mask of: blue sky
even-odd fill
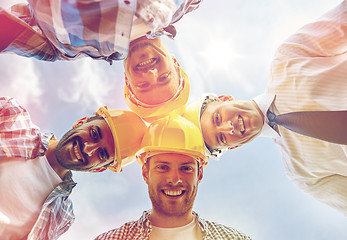
[[[176,25],[178,34],[175,40],[164,39],[168,48],[176,57],[191,79],[191,100],[197,99],[202,93],[231,94],[237,99],[249,100],[263,92],[266,86],[272,57],[276,49],[282,41],[304,24],[312,21],[341,2],[340,0],[262,0],[205,0],[199,9],[183,17]],[[300,190],[286,177],[280,154],[272,140],[267,138],[258,138],[252,142],[225,154],[220,161],[211,161],[205,169],[203,180],[200,185],[194,208],[202,217],[233,227],[259,240],[282,240],[305,239],[319,240],[334,239],[338,240],[347,239],[347,218],[331,208],[320,203]],[[71,127],[74,121],[82,117],[92,115],[100,105],[107,105],[112,108],[127,109],[123,96],[124,79],[122,62],[115,62],[111,67],[107,62],[82,59],[71,62],[59,62],[49,63],[2,53],[0,60],[2,72],[0,80],[0,94],[15,97],[28,108],[34,122],[44,131],[54,132],[58,139]],[[119,175],[109,171],[100,174],[74,173],[74,180],[78,183],[71,196],[75,206],[76,221],[67,233],[62,236],[62,240],[92,239],[100,233],[119,226],[128,221],[138,219],[143,211],[151,207],[147,191],[147,186],[142,179],[139,165],[135,163],[125,168]],[[0,0],[0,6],[7,6],[16,1]]]

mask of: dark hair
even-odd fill
[[[200,119],[202,115],[206,109],[208,104],[212,102],[218,101],[217,100],[217,98],[211,95],[207,95],[204,100],[201,106],[200,112],[200,116],[199,117]]]
[[[86,122],[90,122],[94,120],[105,119],[103,117],[99,115],[94,115],[96,116],[92,116],[87,119]]]
[[[216,100],[219,99],[212,95],[207,95],[204,100],[201,106],[199,120],[200,120],[202,115],[206,109],[208,104],[212,102],[218,101]],[[212,156],[218,157],[217,156],[221,153],[221,150],[217,148],[212,147],[210,146],[204,141],[206,147]]]

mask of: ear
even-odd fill
[[[124,72],[124,76],[126,85],[128,86],[129,85],[129,81],[127,77],[126,72]]]
[[[234,99],[234,97],[230,95],[222,95],[218,96],[218,99],[222,101],[222,102],[229,101],[233,101]]]
[[[200,166],[198,172],[199,170],[198,179],[199,184],[202,180],[203,176],[203,168],[204,167]]]
[[[96,173],[105,171],[107,168],[104,167],[100,167],[100,168],[89,170],[89,172]]]
[[[125,83],[128,89],[132,91],[131,87],[130,82],[125,72],[124,73]]]
[[[172,55],[173,60],[175,65],[178,65],[176,66],[180,67],[180,65],[176,58]]]
[[[145,163],[142,167],[142,175],[144,180],[148,185],[148,169]]]
[[[74,123],[72,127],[73,128],[77,127],[81,125],[87,121],[88,117],[83,117],[85,118],[82,118]]]

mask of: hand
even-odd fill
[[[176,10],[176,5],[174,0],[142,0],[137,2],[136,16],[143,20],[150,29],[152,33],[156,32],[170,24],[173,16]]]

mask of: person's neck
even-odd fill
[[[184,226],[192,222],[194,217],[191,211],[186,214],[182,216],[166,216],[168,215],[158,213],[153,210],[149,218],[150,221],[153,226],[164,228],[175,228]]]
[[[263,113],[257,104],[253,99],[252,102],[255,106],[258,112],[262,118],[263,122],[264,125],[264,114]]]
[[[68,171],[69,170],[65,168],[60,165],[56,158],[55,151],[59,141],[57,140],[51,140],[49,143],[49,145],[45,155],[49,163],[53,169],[59,176],[62,180],[63,179],[65,175]]]

